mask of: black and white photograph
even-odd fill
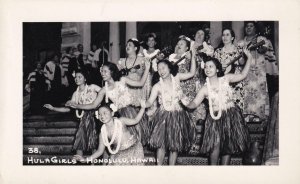
[[[163,183],[240,184],[265,184],[299,184],[300,120],[299,112],[300,44],[300,3],[296,0],[275,1],[269,0],[260,1],[234,0],[217,1],[207,0],[142,1],[132,0],[53,1],[1,0],[0,5],[0,77],[1,81],[0,100],[0,184],[61,184],[104,183],[117,184],[124,183],[159,184]]]
[[[120,165],[279,165],[279,134],[278,105],[279,67],[278,52],[279,28],[280,22],[276,21],[217,21],[121,22],[23,22],[23,144],[23,165],[98,165],[103,166]]]

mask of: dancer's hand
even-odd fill
[[[44,106],[42,106],[52,111],[54,108],[51,104],[44,104]]]
[[[65,106],[73,108],[77,108],[77,104],[74,102],[70,100],[66,102]]]
[[[74,155],[73,158],[74,159],[77,161],[81,162],[82,163],[88,162],[87,161],[83,156],[79,155]]]

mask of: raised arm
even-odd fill
[[[154,85],[151,91],[150,97],[149,98],[146,102],[145,104],[145,108],[147,108],[151,107],[151,106],[156,99],[158,95],[159,89],[159,85],[158,83]]]
[[[194,109],[198,107],[203,100],[204,100],[205,96],[207,96],[208,92],[207,91],[207,87],[205,86],[201,88],[197,94],[193,101],[188,104],[187,105],[183,104],[184,105],[188,108],[190,109]]]
[[[178,73],[177,75],[180,81],[181,80],[186,80],[193,77],[196,73],[196,57],[195,52],[192,52],[191,50],[192,55],[191,53],[192,57],[191,55],[191,67],[189,72],[187,73]]]
[[[131,79],[127,77],[122,77],[121,80],[122,81],[126,84],[130,86],[136,87],[140,87],[144,86],[145,83],[147,79],[149,73],[150,67],[151,66],[150,61],[147,60],[145,63],[145,70],[141,79],[142,80],[136,81]]]
[[[80,105],[82,104],[77,104],[71,101],[68,101],[66,104],[66,106],[73,108],[78,109],[88,110],[95,109],[99,106],[100,106],[101,103],[105,95],[105,88],[102,88],[98,94],[96,99],[90,104]]]
[[[141,102],[141,108],[139,112],[135,118],[133,119],[122,117],[120,119],[123,123],[129,126],[137,124],[142,118],[145,111],[145,101]]]
[[[224,75],[228,78],[228,81],[232,83],[241,81],[241,80],[245,79],[249,72],[251,63],[252,63],[253,58],[249,50],[245,48],[244,47],[243,51],[246,55],[247,56],[247,60],[244,68],[242,72],[238,74],[228,74]]]

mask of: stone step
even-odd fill
[[[23,117],[23,122],[28,122],[45,121],[59,121],[72,120],[76,120],[76,118],[75,113],[63,113],[51,112],[46,113],[48,114],[38,115],[27,115]]]
[[[62,155],[68,155],[72,154],[72,145],[24,145],[23,148],[23,154],[29,154],[33,152],[39,152],[43,155],[57,155],[55,154]]]
[[[73,144],[74,138],[74,136],[53,136],[55,137],[47,136],[35,137],[29,136],[25,136],[23,140],[24,144],[24,145],[41,144],[69,144],[69,145]]]
[[[75,135],[75,134],[77,130],[76,128],[45,128],[24,128],[23,131],[23,135],[26,136],[49,136],[47,135],[53,136],[55,135],[60,136]]]
[[[45,121],[33,122],[24,122],[23,124],[23,128],[77,128],[79,122],[73,121],[58,121],[50,122],[43,120]]]

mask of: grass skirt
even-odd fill
[[[185,152],[189,151],[190,147],[194,143],[196,135],[195,126],[192,122],[191,118],[188,112],[184,111],[165,111],[161,105],[156,111],[155,115],[152,122],[151,128],[152,132],[149,142],[151,147],[156,149],[159,148],[164,148],[167,150],[177,152]]]
[[[141,120],[137,125],[129,126],[128,128],[131,134],[134,135],[138,135],[138,139],[141,141],[142,145],[146,145],[148,142],[150,134],[150,129],[148,123],[148,118],[145,112]],[[128,106],[118,110],[119,113],[121,117],[124,117],[133,119],[137,116],[138,112],[137,108],[136,108],[132,106]]]
[[[218,120],[213,120],[209,112],[205,124],[204,136],[203,137],[203,143],[200,152],[206,154],[208,154],[212,152],[215,146],[220,145],[220,155],[235,154],[239,154],[245,151],[249,146],[250,142],[250,138],[247,126],[244,120],[241,110],[236,106],[232,107],[226,111],[222,111],[222,117]]]
[[[95,116],[95,111],[91,110],[92,111],[84,111],[84,114],[82,118],[81,119],[78,130],[76,134],[75,141],[73,146],[73,150],[92,151],[93,149],[97,149],[98,142],[98,138],[96,129]]]
[[[144,154],[143,147],[139,140],[135,138],[133,143],[129,146],[124,149],[117,151],[119,152],[110,156],[111,162],[109,165],[144,165],[143,161],[142,161],[144,158]]]

